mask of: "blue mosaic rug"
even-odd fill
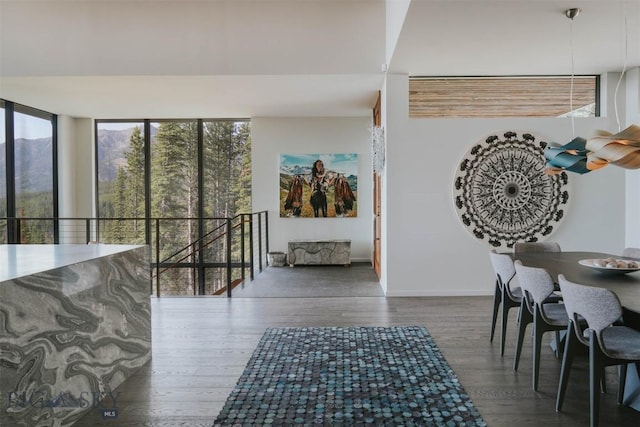
[[[265,332],[238,382],[215,421],[214,426],[316,425],[327,426],[487,426],[463,389],[454,373],[424,327],[411,326],[407,327],[386,327],[270,328]]]

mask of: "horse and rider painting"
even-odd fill
[[[288,154],[280,156],[280,189],[280,217],[357,217],[357,188],[358,154]]]

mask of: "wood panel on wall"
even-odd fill
[[[414,118],[457,117],[557,117],[570,111],[597,103],[598,78],[594,76],[576,76],[573,80],[568,77],[506,77],[470,78],[428,78],[412,77],[409,81],[409,117]],[[573,90],[573,105],[569,102]]]
[[[374,171],[373,176],[373,213],[374,217],[373,232],[373,267],[379,279],[381,278],[381,252],[382,248],[381,233],[381,186],[382,182],[380,174]],[[378,91],[377,99],[373,109],[373,125],[377,127],[382,127],[381,104],[381,92]]]

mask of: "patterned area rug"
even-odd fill
[[[464,391],[456,376],[424,327],[395,327],[269,328],[261,339],[248,364],[216,420],[214,426],[314,425],[333,426],[487,426]]]

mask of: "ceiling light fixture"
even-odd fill
[[[583,174],[603,167],[611,163],[627,169],[640,169],[640,126],[632,125],[621,132],[617,108],[617,93],[626,68],[628,40],[625,40],[625,57],[623,69],[614,93],[614,104],[616,119],[618,126],[618,133],[614,134],[604,131],[598,131],[595,136],[587,140],[580,137],[575,137],[575,131],[573,109],[573,89],[574,71],[573,48],[573,20],[582,12],[578,7],[565,10],[564,15],[571,20],[571,80],[570,111],[572,123],[573,139],[568,143],[562,146],[552,143],[544,150],[544,155],[547,160],[547,165],[545,169],[545,173],[552,175],[567,171]],[[626,20],[625,15],[625,33],[627,33]]]
[[[572,8],[565,10],[564,13],[566,17],[572,20],[580,14],[581,10],[580,8]]]

